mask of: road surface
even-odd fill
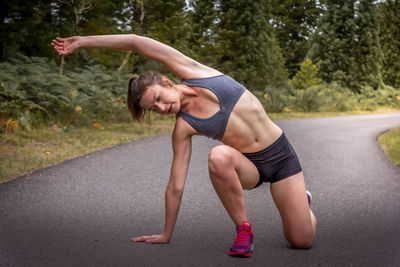
[[[128,238],[140,235],[161,233],[164,221],[164,192],[168,179],[172,155],[169,135],[159,136],[121,145],[68,161],[18,178],[0,185],[0,266],[241,266],[245,265],[254,266],[400,266],[400,171],[386,157],[377,141],[379,134],[391,128],[400,127],[400,114],[355,116],[278,121],[298,154],[305,174],[307,187],[313,194],[314,199],[311,206],[318,220],[317,238],[312,248],[307,250],[292,249],[283,236],[280,218],[269,192],[268,183],[245,193],[248,216],[252,222],[255,235],[255,251],[250,259],[229,258],[228,250],[235,236],[235,228],[218,199],[208,178],[207,163],[208,151],[219,142],[202,137],[194,137],[192,158],[182,204],[173,239],[166,245],[152,245],[131,242]]]

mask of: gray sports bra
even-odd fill
[[[221,140],[224,135],[231,111],[232,111],[235,105],[245,90],[245,87],[226,75],[220,75],[214,77],[191,79],[182,81],[182,84],[185,84],[189,86],[206,88],[213,92],[218,98],[220,105],[220,110],[212,116],[208,118],[199,118],[180,110],[178,114],[190,125],[198,132],[210,138]]]

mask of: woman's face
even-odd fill
[[[140,101],[140,106],[147,110],[153,111],[162,115],[172,114],[176,114],[180,109],[180,100],[176,88],[172,85],[168,85],[164,86],[159,84],[157,84],[148,88],[144,93]]]

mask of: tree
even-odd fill
[[[60,3],[61,2],[70,8],[74,16],[73,24],[72,29],[72,36],[75,36],[77,33],[77,28],[82,18],[82,14],[86,12],[90,9],[92,8],[92,0],[60,0]],[[63,74],[65,61],[64,56],[61,56],[61,59],[59,71],[60,76],[64,75]]]
[[[382,85],[381,74],[380,76],[381,60],[381,51],[378,36],[378,25],[376,15],[376,7],[373,0],[361,0],[358,4],[357,15],[355,19],[357,27],[356,33],[357,43],[355,50],[356,65],[355,78],[360,86],[370,86],[376,89]]]
[[[186,4],[185,0],[168,1],[162,0],[125,0],[123,5],[125,9],[121,9],[118,14],[118,19],[122,22],[119,26],[123,29],[122,31],[126,33],[132,33],[153,38],[161,42],[169,45],[190,56],[188,37],[190,33],[188,29],[187,17],[185,12]],[[130,71],[137,73],[141,73],[148,70],[152,70],[165,73],[168,70],[162,65],[138,55],[132,56],[129,52],[125,54],[124,63],[125,67],[129,65],[126,61],[133,63]]]
[[[125,8],[121,9],[119,13],[123,15],[127,13],[132,15],[125,16],[125,22],[127,19],[127,23],[125,23],[125,30],[124,28],[125,33],[132,32],[138,34],[143,34],[143,24],[145,13],[144,4],[144,0],[141,1],[130,1],[124,2]],[[128,63],[133,51],[128,51],[125,55],[124,59],[118,69],[118,72],[121,72],[127,69]]]
[[[285,60],[285,65],[289,72],[290,77],[293,77],[299,69],[299,64],[304,60],[309,48],[309,38],[316,27],[318,19],[322,12],[321,1],[313,0],[272,0],[272,12],[273,24],[276,31],[276,35],[280,47],[281,47],[283,56]]]
[[[321,84],[321,79],[317,77],[318,75],[318,67],[312,63],[312,62],[308,57],[305,61],[300,64],[300,69],[293,78],[292,80],[292,84],[295,89],[306,89],[312,86],[316,86]]]
[[[0,60],[4,60],[15,55],[17,53],[22,53],[28,56],[43,56],[50,57],[56,55],[49,48],[49,43],[59,29],[53,14],[55,8],[52,4],[52,1],[46,0],[39,1],[29,0],[24,1],[20,0],[2,0],[0,11],[1,16],[0,33]]]
[[[323,15],[319,20],[317,29],[312,37],[312,44],[308,54],[312,61],[317,64],[320,70],[321,78],[328,83],[335,81],[342,85],[355,91],[359,90],[359,86],[355,80],[356,60],[354,52],[354,47],[356,47],[356,35],[355,8],[355,0],[326,0],[326,10]]]
[[[191,27],[190,43],[191,43],[193,52],[194,52],[196,59],[202,62],[207,65],[211,66],[216,67],[216,59],[217,55],[216,46],[216,36],[218,29],[218,6],[216,0],[191,0],[189,2],[190,8],[188,13],[190,21]]]
[[[287,79],[287,72],[284,67],[284,61],[279,47],[276,40],[272,26],[269,24],[270,12],[269,7],[271,3],[267,0],[259,0],[255,1],[237,0],[232,1],[222,0],[219,3],[218,30],[216,38],[216,48],[219,54],[218,59],[218,66],[223,72],[232,76],[253,90],[262,90],[269,85],[278,85]]]
[[[400,0],[386,0],[378,4],[378,19],[380,28],[379,35],[380,45],[382,53],[382,67],[381,71],[383,82],[386,84],[396,88],[400,88],[400,15]]]

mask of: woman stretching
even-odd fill
[[[183,80],[181,84],[175,84],[168,77],[152,72],[130,79],[128,90],[128,108],[134,119],[142,120],[147,110],[162,114],[176,114],[175,126],[172,134],[173,156],[169,182],[165,194],[165,225],[161,235],[143,236],[131,239],[136,242],[157,243],[168,243],[172,237],[181,202],[191,154],[191,136],[202,135],[220,140],[223,144],[215,147],[209,152],[208,163],[209,173],[212,184],[220,200],[237,228],[237,235],[228,255],[246,257],[252,256],[254,235],[246,211],[243,189],[251,190],[264,182],[271,183],[270,190],[274,201],[280,213],[285,237],[296,248],[309,248],[313,243],[316,232],[316,219],[309,207],[310,196],[306,191],[303,173],[297,156],[282,130],[270,120],[257,98],[242,85],[218,71],[193,60],[171,47],[152,39],[135,35],[106,35],[81,37],[57,38],[51,43],[59,55],[67,55],[73,53],[76,49],[92,47],[133,51],[162,63]]]

